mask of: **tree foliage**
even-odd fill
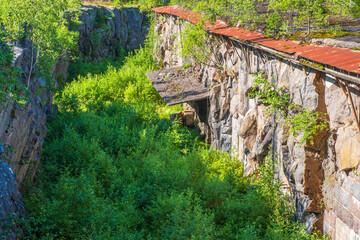
[[[181,36],[181,40],[177,46],[180,50],[181,56],[187,58],[194,58],[195,62],[217,68],[221,68],[221,62],[218,55],[219,46],[216,42],[216,38],[212,35],[208,34],[204,28],[204,23],[195,25],[188,23],[183,30]]]
[[[316,27],[323,26],[327,25],[327,18],[326,5],[325,7],[326,0],[280,0],[282,1],[274,0],[270,0],[269,5],[269,10],[274,10],[276,15],[278,10],[284,13],[292,14],[294,13],[296,14],[293,18],[295,26],[299,28],[306,26],[306,30],[309,34],[311,29]]]
[[[32,49],[31,64],[31,70],[34,70],[37,66],[40,70],[41,74],[51,78],[50,74],[53,66],[60,58],[65,56],[72,50],[76,48],[77,44],[78,32],[69,31],[68,26],[68,22],[66,18],[68,14],[79,9],[81,2],[80,0],[51,0],[47,1],[41,0],[30,0],[26,1],[20,0],[0,0],[0,20],[4,29],[8,32],[7,41],[16,41],[25,38],[29,39],[33,45]],[[28,85],[31,78],[31,71],[28,76]],[[76,21],[76,17],[72,18]]]
[[[26,95],[26,90],[24,86],[19,84],[20,70],[13,66],[13,53],[9,45],[4,42],[1,37],[1,32],[0,35],[0,103],[16,101],[14,102],[23,103],[27,100]]]

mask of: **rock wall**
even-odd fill
[[[0,236],[6,239],[16,239],[18,233],[16,226],[12,221],[18,217],[24,217],[25,213],[20,192],[19,191],[23,186],[25,182],[32,182],[35,176],[40,162],[40,155],[46,131],[46,116],[51,111],[52,95],[47,87],[47,83],[44,78],[34,75],[30,67],[32,62],[32,45],[29,41],[24,41],[12,47],[15,57],[13,61],[13,66],[18,67],[22,73],[18,83],[25,85],[29,91],[28,101],[24,106],[13,102],[8,102],[0,104],[0,200],[0,219],[1,221]],[[54,72],[58,72],[59,68],[55,67]],[[57,65],[62,68],[62,63]]]
[[[80,17],[80,21],[83,23],[79,26],[80,32],[79,45],[80,55],[88,59],[106,58],[110,56],[118,56],[123,54],[122,50],[130,51],[137,49],[144,44],[149,28],[150,22],[146,14],[141,12],[138,8],[125,8],[107,7],[86,5],[81,9],[83,13]]]
[[[21,189],[25,181],[32,181],[36,173],[36,170],[40,162],[40,155],[46,131],[46,115],[51,111],[52,95],[47,86],[47,83],[44,78],[35,75],[30,68],[32,55],[32,46],[30,42],[26,42],[13,47],[15,55],[13,65],[19,68],[22,73],[18,83],[27,86],[29,93],[28,98],[29,100],[24,106],[13,102],[2,103],[0,114],[0,140],[4,149],[2,156],[2,160],[6,162],[10,165],[16,176],[17,189]],[[55,68],[54,73],[59,71]],[[28,77],[30,74],[30,80]]]
[[[197,75],[202,76],[201,83],[208,87],[211,94],[208,104],[189,103],[199,112],[199,107],[207,108],[206,121],[200,123],[207,140],[212,146],[222,150],[235,152],[243,163],[245,174],[251,174],[269,152],[269,146],[272,146],[272,153],[279,166],[279,178],[284,182],[284,188],[293,198],[296,204],[296,216],[299,221],[305,222],[310,231],[315,227],[323,231],[334,239],[360,239],[359,231],[360,209],[360,180],[358,168],[360,157],[360,133],[355,123],[349,100],[335,79],[331,76],[300,64],[295,64],[267,52],[242,44],[237,47],[227,38],[219,37],[213,42],[219,50],[217,54],[226,72],[202,65],[196,65]],[[314,139],[314,144],[299,144],[300,137],[288,137],[287,130],[275,121],[276,115],[264,113],[265,106],[255,99],[250,99],[247,94],[256,72],[263,72],[272,83],[277,83],[279,87],[284,86],[289,91],[291,102],[298,104],[311,110],[326,113],[329,121],[329,130],[318,133]],[[154,52],[159,61],[163,63],[165,68],[180,66],[186,61],[194,61],[190,59],[182,59],[179,55],[181,32],[187,22],[169,14],[158,14],[155,30],[160,39]],[[359,113],[359,89],[357,85],[349,84],[355,109]]]
[[[44,78],[32,73],[30,68],[32,56],[32,44],[28,41],[22,41],[12,48],[15,55],[13,65],[21,70],[22,74],[19,83],[24,84],[29,90],[29,101],[23,106],[16,103],[0,103],[0,224],[15,212],[21,216],[25,214],[22,204],[20,191],[27,182],[32,182],[36,175],[41,159],[42,147],[46,133],[46,123],[48,114],[52,112],[52,100],[53,94],[49,89]],[[80,33],[79,45],[80,55],[90,60],[120,55],[122,50],[134,50],[143,45],[149,26],[146,15],[135,8],[125,8],[121,9],[90,6],[83,6],[80,18],[82,22],[78,29]],[[62,59],[54,66],[53,73],[54,79],[60,75],[66,76],[69,63],[68,59]],[[10,230],[10,234],[5,239],[17,239],[14,231]],[[2,234],[0,227],[0,239]]]

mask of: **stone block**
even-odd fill
[[[257,115],[255,110],[250,110],[246,115],[242,123],[239,134],[240,134],[241,137],[245,138],[252,135],[256,135],[257,125]]]
[[[352,214],[339,202],[335,200],[334,203],[334,212],[339,219],[351,229],[353,228],[353,224],[354,218]],[[338,224],[337,222],[336,224]]]
[[[333,231],[336,231],[330,226],[331,225],[326,222],[324,222],[324,229],[323,230],[324,234],[329,235],[330,236]]]
[[[355,180],[350,177],[346,177],[343,182],[342,184],[342,188],[345,190],[351,195],[353,194],[353,190],[355,182]]]
[[[336,142],[335,147],[338,162],[337,163],[337,164],[341,171],[342,170],[348,170],[356,167],[359,165],[360,157],[360,133],[355,132],[351,126],[347,127],[348,128],[338,130],[338,135],[339,137]]]
[[[324,216],[324,222],[330,226],[331,228],[335,229],[336,225],[336,215],[332,212],[334,211],[329,210],[331,211],[325,211]]]
[[[184,114],[184,121],[185,125],[189,127],[193,127],[195,122],[194,123],[195,116],[195,112],[193,111],[185,111]]]
[[[360,200],[360,185],[359,183],[354,181],[352,191],[352,196],[355,197],[359,202]]]
[[[360,201],[359,201],[355,198],[354,197],[350,197],[350,202],[349,200],[350,205],[349,206],[349,210],[353,215],[359,219],[360,219]]]
[[[333,239],[340,240],[350,240],[350,234],[351,228],[346,224],[338,218],[336,220],[336,237]]]
[[[360,240],[360,236],[354,232],[355,231],[351,229],[350,234],[350,240]]]
[[[349,208],[350,204],[349,205],[350,194],[341,187],[338,184],[335,188],[335,196],[336,198],[344,207]]]
[[[356,217],[354,217],[354,222],[353,229],[357,235],[358,233],[359,235],[360,221],[357,217]]]
[[[360,236],[357,234],[355,232],[352,228],[350,231],[350,238],[348,239],[353,240],[360,240]]]

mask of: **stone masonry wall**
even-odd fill
[[[279,165],[279,176],[284,184],[284,188],[293,198],[296,204],[296,216],[299,221],[305,222],[310,230],[316,227],[337,240],[360,239],[360,178],[357,171],[360,159],[360,133],[355,123],[348,97],[344,93],[335,80],[330,76],[299,64],[294,64],[263,51],[255,49],[249,46],[235,47],[229,39],[219,38],[216,43],[220,49],[218,53],[227,72],[220,71],[210,67],[197,65],[194,67],[202,77],[201,81],[204,86],[208,87],[211,94],[208,106],[202,106],[208,108],[207,121],[201,124],[207,140],[214,147],[227,151],[235,151],[244,165],[245,174],[252,174],[257,166],[269,152],[269,146],[272,145],[272,153],[276,152]],[[309,144],[299,145],[300,135],[296,138],[288,136],[282,126],[275,121],[276,116],[264,113],[264,106],[255,99],[249,99],[247,93],[252,84],[253,73],[263,72],[271,82],[287,88],[292,102],[315,111],[327,113],[329,122],[329,130],[316,134],[313,145]],[[185,24],[190,24],[172,15],[158,14],[155,31],[160,39],[155,50],[155,54],[159,61],[163,62],[165,68],[180,66],[186,61],[194,61],[190,59],[184,59],[179,56],[181,32]],[[359,93],[358,86],[349,84],[356,110],[359,111]]]

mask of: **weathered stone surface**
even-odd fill
[[[340,220],[348,226],[348,228],[352,229],[353,227],[354,219],[353,215],[340,203],[341,202],[335,201],[336,202],[334,208],[334,212]]]
[[[8,164],[4,162],[0,162],[0,214],[0,219],[3,219],[8,213],[12,205],[11,197],[15,192],[16,191],[15,184],[15,177],[14,173]]]
[[[338,218],[336,220],[336,234],[335,239],[338,240],[356,240],[360,239],[360,237],[356,234],[354,230],[352,229],[345,223]]]
[[[21,195],[18,191],[15,186],[16,182],[14,173],[11,168],[7,163],[0,161],[0,218],[1,226],[13,226],[11,218],[7,219],[11,214],[16,213],[20,217],[24,217],[25,211],[24,207],[22,203]],[[5,239],[16,239],[16,235],[10,232],[5,237]],[[2,230],[6,230],[0,227],[0,235]],[[8,230],[10,229],[5,229]]]
[[[337,164],[340,170],[345,170],[354,168],[358,167],[360,159],[360,133],[356,131],[355,126],[347,126],[345,127],[339,128],[337,134],[338,136],[335,147],[336,148]]]
[[[256,116],[257,118],[257,113],[255,109],[253,110],[248,112],[242,122],[239,133],[243,138],[254,135],[256,136],[257,125]]]
[[[150,23],[145,13],[141,13],[138,8],[123,8],[119,9],[115,7],[114,8],[86,5],[81,9],[83,13],[80,17],[81,23],[80,28],[79,49],[84,58],[90,59],[105,58],[112,56],[118,56],[122,54],[121,49],[126,50],[134,50],[144,44]]]
[[[311,233],[313,231],[318,231],[318,230],[322,231],[323,228],[323,224],[324,216],[320,214],[311,213],[307,218],[305,223],[307,228],[308,233]]]

